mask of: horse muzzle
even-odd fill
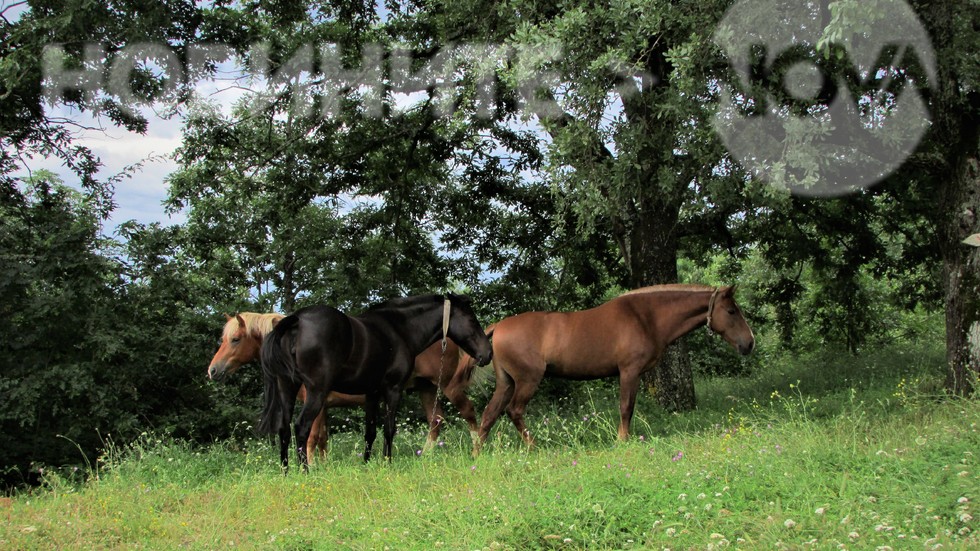
[[[750,354],[754,349],[754,345],[755,343],[754,338],[743,343],[743,342],[738,343],[737,348],[739,354],[744,356]]]
[[[207,374],[209,379],[215,381],[221,382],[228,374],[227,365],[223,363],[218,364],[213,364],[209,366]]]
[[[481,354],[475,358],[478,366],[483,366],[487,365],[491,362],[493,353],[491,348],[485,354]]]

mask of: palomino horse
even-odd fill
[[[470,428],[471,435],[475,440],[478,429],[475,410],[465,392],[470,373],[456,375],[460,348],[451,340],[447,339],[447,346],[444,354],[439,343],[435,343],[416,357],[413,374],[410,386],[417,390],[429,424],[429,431],[424,450],[431,448],[438,439],[443,421],[441,405],[437,400],[437,385],[458,409]],[[219,381],[235,372],[244,364],[258,360],[262,340],[284,316],[277,313],[262,314],[242,311],[234,316],[226,316],[227,320],[223,330],[221,345],[209,365],[208,378]],[[327,422],[325,409],[315,418],[306,447],[322,457],[325,453],[327,438]],[[326,399],[325,408],[363,406],[365,402],[364,396],[330,392]],[[297,401],[306,402],[306,388],[301,386],[297,396]],[[459,367],[473,369],[465,361]]]
[[[323,398],[331,391],[365,395],[365,461],[369,460],[376,435],[380,402],[384,400],[386,407],[383,455],[390,460],[398,404],[411,372],[414,357],[436,342],[449,337],[481,365],[485,365],[491,360],[491,346],[466,297],[449,294],[420,296],[391,300],[372,307],[361,316],[351,317],[329,306],[308,307],[282,319],[263,342],[261,357],[266,387],[260,430],[270,434],[279,433],[281,465],[287,467],[292,411],[299,385],[307,386],[308,400],[295,424],[298,458],[304,469],[308,464],[306,444],[312,423],[322,406]]]
[[[620,376],[620,420],[618,435],[620,440],[627,440],[641,374],[655,367],[669,344],[698,327],[707,324],[709,330],[718,333],[744,356],[754,348],[754,336],[734,300],[734,287],[710,287],[698,285],[661,285],[634,290],[592,309],[575,312],[528,312],[503,319],[495,325],[493,345],[496,388],[483,414],[476,454],[504,409],[527,444],[534,445],[523,419],[525,408],[544,376],[583,380]]]

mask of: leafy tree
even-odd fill
[[[146,132],[147,119],[137,111],[134,101],[151,102],[169,94],[179,99],[185,90],[184,83],[169,81],[145,60],[137,60],[117,91],[107,85],[109,71],[130,44],[150,41],[169,45],[182,54],[195,35],[199,14],[193,2],[182,0],[135,2],[124,0],[103,2],[16,2],[0,11],[0,150],[0,195],[16,195],[17,172],[29,170],[31,157],[54,157],[61,161],[78,179],[78,184],[97,200],[99,216],[106,217],[113,207],[111,182],[99,181],[97,173],[102,164],[91,150],[74,142],[75,133],[86,128],[72,116],[62,116],[45,108],[45,104],[59,104],[69,112],[76,110],[135,132]]]
[[[121,284],[113,262],[106,257],[108,243],[99,237],[98,207],[49,173],[40,170],[24,182],[24,192],[0,205],[0,293],[4,298],[0,310],[5,322],[4,336],[0,343],[0,421],[3,425],[0,464],[17,466],[24,475],[30,463],[62,464],[70,457],[80,463],[75,444],[89,451],[96,448],[99,436],[91,427],[132,427],[138,422],[132,413],[113,408],[116,398],[130,393],[130,386],[102,363],[116,354],[122,344],[113,333],[113,303]]]

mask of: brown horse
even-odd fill
[[[429,430],[423,450],[427,451],[437,442],[444,419],[441,405],[437,400],[437,384],[468,424],[472,438],[476,438],[478,428],[474,406],[465,393],[469,378],[467,373],[461,372],[457,376],[457,369],[467,370],[466,360],[459,360],[460,350],[452,340],[448,339],[444,356],[439,342],[433,344],[415,359],[414,371],[408,387],[417,390],[429,424]],[[234,316],[226,316],[227,320],[223,330],[221,343],[208,368],[208,378],[219,381],[236,372],[242,365],[258,360],[263,338],[284,315],[276,313],[262,314],[242,311]],[[326,400],[325,409],[315,418],[306,449],[313,450],[321,457],[325,455],[327,437],[326,408],[341,407],[362,407],[365,402],[365,396],[330,392]],[[301,386],[297,396],[299,401],[306,402],[306,388]]]
[[[620,376],[620,421],[618,436],[620,440],[628,439],[640,375],[656,366],[668,345],[698,327],[707,324],[709,331],[718,333],[744,356],[754,348],[754,336],[734,300],[734,287],[710,287],[698,285],[661,285],[634,290],[592,309],[574,312],[528,312],[503,319],[494,326],[493,360],[497,386],[483,414],[475,455],[504,409],[527,444],[533,446],[533,440],[523,421],[525,409],[544,376],[583,380]]]

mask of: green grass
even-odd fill
[[[424,433],[416,423],[400,429],[393,463],[360,461],[361,437],[346,431],[334,437],[329,457],[306,474],[280,475],[274,448],[264,441],[219,442],[204,450],[151,434],[124,449],[111,449],[80,486],[51,473],[45,488],[3,499],[0,547],[7,549],[97,548],[460,549],[799,548],[977,548],[980,489],[980,402],[939,396],[942,356],[936,349],[913,352],[890,349],[860,358],[828,353],[798,357],[770,356],[750,377],[697,380],[700,409],[684,414],[664,414],[650,396],[641,396],[631,442],[615,443],[617,411],[615,384],[579,383],[569,397],[534,400],[527,419],[539,446],[525,451],[509,421],[500,422],[481,458],[469,458],[469,437],[458,422],[446,427],[443,443],[429,456],[415,457]]]

